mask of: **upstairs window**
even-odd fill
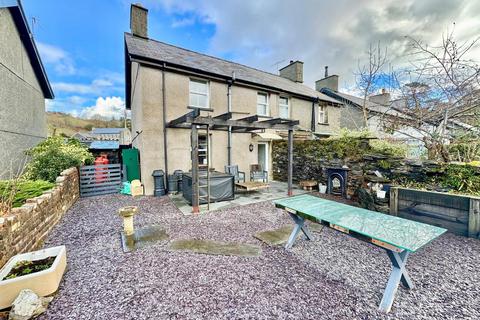
[[[327,106],[319,106],[318,119],[318,123],[321,124],[328,124],[328,113]]]
[[[204,108],[209,108],[209,98],[208,81],[194,79],[190,79],[189,90],[189,105],[193,107]]]
[[[265,93],[257,93],[257,115],[264,116],[268,116],[268,95]]]
[[[280,97],[279,100],[279,117],[285,119],[286,119],[290,118],[289,103],[289,99],[285,97]]]

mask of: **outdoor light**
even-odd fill
[[[254,148],[253,144],[251,142],[249,145],[249,151],[252,152]]]

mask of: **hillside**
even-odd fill
[[[59,112],[47,112],[47,118],[48,134],[49,136],[56,135],[62,135],[70,137],[77,132],[89,132],[93,128],[118,127],[123,127],[123,120],[112,120],[90,119],[86,119],[74,117],[68,114]]]

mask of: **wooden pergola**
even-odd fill
[[[192,178],[192,206],[194,212],[198,212],[199,205],[198,190],[199,186],[198,175],[198,127],[204,126],[209,128],[209,130],[230,131],[233,133],[252,133],[260,130],[271,129],[288,131],[288,197],[293,194],[292,187],[293,165],[293,133],[295,126],[299,124],[298,120],[285,119],[281,118],[272,118],[260,121],[257,115],[250,116],[238,119],[232,120],[233,113],[229,112],[215,116],[201,116],[200,111],[213,112],[213,109],[209,109],[188,107],[193,110],[180,117],[169,122],[166,127],[173,128],[182,128],[191,130],[191,138]]]

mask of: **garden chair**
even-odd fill
[[[226,173],[233,175],[235,178],[235,183],[244,182],[245,182],[245,172],[239,171],[238,165],[233,165],[229,166],[227,164],[224,168]]]
[[[268,171],[264,170],[261,164],[251,164],[250,167],[250,181],[254,181],[261,180],[265,183],[268,183]]]

